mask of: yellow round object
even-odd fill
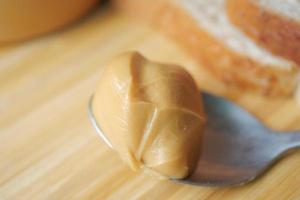
[[[0,44],[27,39],[59,28],[66,24],[71,22],[77,19],[88,11],[92,7],[96,4],[97,0],[0,0]]]

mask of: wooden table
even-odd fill
[[[197,65],[178,47],[165,37],[131,21],[124,16],[108,8],[98,10],[78,23],[58,32],[41,37],[21,44],[2,47],[0,51],[0,194],[0,200],[25,199],[35,200],[44,199],[115,199],[119,200],[136,199],[203,199],[300,199],[300,155],[296,153],[282,160],[265,175],[255,182],[242,187],[216,189],[177,184],[167,181],[160,181],[146,175],[132,171],[120,161],[119,157],[101,141],[89,121],[87,115],[87,103],[90,96],[93,92],[106,61],[118,53],[127,50],[138,50],[153,60],[179,63],[187,67],[191,72],[200,74],[202,78],[196,80],[203,89],[230,97],[260,117],[268,126],[278,129],[291,129],[300,128],[300,109],[293,100],[273,99],[264,99],[254,95],[236,92],[230,90],[207,74],[203,68]]]

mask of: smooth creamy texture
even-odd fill
[[[280,15],[283,15],[289,18],[298,22],[300,22],[300,0],[256,0],[259,4],[259,5],[272,12],[275,12]]]
[[[288,70],[292,68],[293,63],[285,59],[278,56],[273,55],[266,50],[260,47],[253,41],[243,33],[236,27],[230,23],[226,13],[225,0],[214,0],[210,1],[206,0],[177,0],[173,2],[175,2],[185,9],[192,15],[199,24],[201,28],[212,34],[228,47],[240,54],[247,56],[264,64],[269,65],[273,67],[283,68]]]
[[[120,155],[122,159],[134,169],[146,168],[151,170],[164,176],[175,178],[182,178],[188,175],[196,165],[201,146],[201,137],[205,120],[201,97],[191,76],[183,69],[177,66],[163,65],[146,60],[138,53],[132,52],[120,56],[114,59],[106,68],[94,97],[93,108],[95,116],[101,128],[111,142],[113,147]]]

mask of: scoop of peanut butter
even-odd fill
[[[200,151],[202,134],[205,122],[205,117],[203,109],[201,97],[191,76],[182,68],[178,66],[161,64],[147,60],[138,53],[134,52],[130,52],[119,56],[113,59],[107,66],[100,81],[93,100],[93,109],[95,117],[102,130],[110,141],[113,147],[120,155],[122,159],[134,169],[149,169],[157,174],[172,178],[184,178],[192,171],[197,163]]]

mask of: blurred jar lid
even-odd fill
[[[27,39],[40,34],[57,29],[68,23],[69,23],[77,19],[88,11],[92,7],[96,4],[97,0],[0,0],[0,44],[16,41]]]

